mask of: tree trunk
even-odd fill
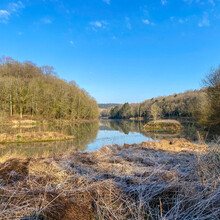
[[[22,120],[23,116],[23,108],[20,104],[20,117]]]
[[[13,115],[13,111],[12,98],[11,93],[10,96],[10,114],[11,118]]]

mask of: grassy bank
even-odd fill
[[[10,125],[15,126],[32,125],[49,124],[58,124],[63,123],[61,124],[76,123],[86,123],[98,121],[98,119],[89,119],[91,120],[83,119],[76,119],[72,120],[60,119],[53,119],[49,120],[37,118],[33,118],[29,117],[21,119],[18,117],[9,117],[7,118],[1,118],[0,120],[0,124],[1,126],[6,125],[6,126]]]
[[[27,216],[49,219],[146,219],[218,219],[220,215],[220,195],[219,164],[220,158],[219,145],[209,147],[205,145],[192,144],[184,139],[174,139],[173,141],[151,142],[145,142],[139,145],[108,146],[94,152],[71,152],[67,155],[59,156],[54,158],[22,159],[10,159],[1,164],[0,173],[1,196],[0,219],[18,219]]]
[[[61,133],[55,132],[24,132],[26,133],[10,134],[6,133],[0,134],[0,144],[17,143],[21,143],[38,142],[57,141],[69,140],[74,138],[73,136],[69,136]]]
[[[169,133],[177,133],[183,130],[183,126],[178,121],[174,120],[159,120],[155,121],[152,121],[146,124],[143,128],[145,131],[152,132]]]

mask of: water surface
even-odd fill
[[[147,133],[143,131],[144,122],[137,121],[121,120],[101,120],[97,122],[78,124],[55,124],[33,125],[11,126],[0,126],[0,133],[12,133],[16,134],[24,132],[47,132],[47,131],[63,133],[67,135],[74,136],[74,140],[52,142],[36,143],[16,144],[12,144],[0,145],[0,156],[7,154],[23,154],[29,156],[36,155],[51,155],[59,153],[64,153],[70,150],[93,151],[101,148],[102,146],[115,144],[119,145],[123,145],[124,143],[131,144],[138,144],[144,141],[148,141],[174,138],[175,137],[179,138],[182,137],[193,141],[197,140],[197,133],[202,130],[194,123],[183,123],[185,130],[175,135],[163,134],[157,134]]]

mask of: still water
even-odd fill
[[[67,135],[74,136],[74,140],[50,142],[38,143],[14,144],[10,144],[0,145],[0,156],[8,154],[20,154],[28,156],[37,155],[51,155],[59,153],[64,153],[70,150],[93,151],[101,148],[102,146],[115,144],[122,145],[125,143],[130,144],[136,143],[140,143],[144,141],[155,140],[168,139],[176,137],[182,137],[193,141],[197,141],[198,130],[201,134],[201,129],[196,124],[192,123],[182,123],[185,128],[181,133],[173,135],[163,134],[159,135],[157,134],[147,133],[143,131],[144,122],[137,121],[121,120],[101,120],[98,122],[78,124],[55,124],[11,126],[0,126],[0,133],[15,133],[13,134],[28,132],[58,132],[63,133]]]

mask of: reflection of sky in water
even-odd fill
[[[136,143],[138,144],[144,141],[147,141],[152,140],[139,133],[133,132],[129,132],[129,134],[125,134],[121,132],[117,131],[109,130],[99,130],[97,137],[93,142],[89,144],[87,149],[85,150],[88,151],[93,151],[102,148],[102,146],[116,144],[121,146],[125,144],[124,143],[128,144],[132,144]]]

